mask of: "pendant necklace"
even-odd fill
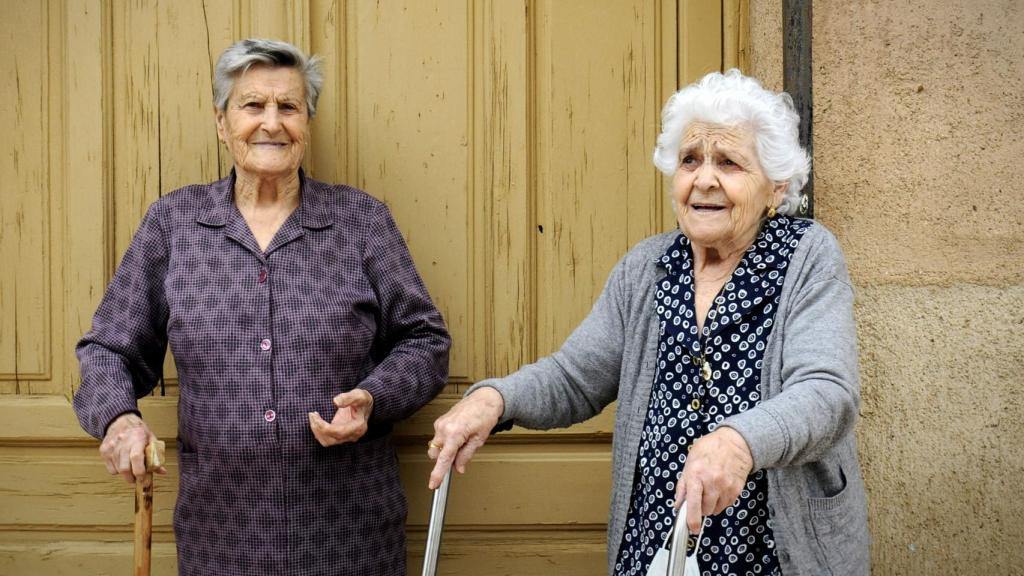
[[[691,354],[691,359],[694,364],[699,367],[700,374],[703,381],[703,391],[700,395],[700,398],[694,398],[691,402],[691,409],[696,410],[700,409],[703,400],[706,396],[712,379],[712,369],[710,363],[707,359],[707,350],[706,345],[707,335],[714,320],[714,315],[718,308],[713,304],[712,308],[709,311],[706,319],[704,328],[701,329],[701,335],[698,341],[700,350],[700,356]]]
[[[719,303],[718,301],[729,279],[735,271],[735,265],[726,277],[724,276],[718,280],[726,279],[716,294],[709,309],[703,326],[700,331],[701,335],[698,341],[700,349],[700,356],[691,355],[692,362],[698,366],[703,382],[704,392],[699,399],[695,398],[691,402],[691,408],[695,410],[699,409],[709,389],[713,373],[710,363],[707,359],[707,337],[714,322]],[[696,271],[694,271],[694,291],[696,294]]]

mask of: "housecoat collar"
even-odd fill
[[[233,167],[228,176],[212,184],[210,191],[197,211],[196,222],[203,225],[213,227],[221,227],[229,225],[239,213],[233,199],[233,192],[236,179],[236,173]],[[334,215],[328,208],[327,191],[305,175],[304,170],[300,168],[299,172],[301,193],[299,205],[289,220],[296,216],[302,228],[313,230],[323,229],[332,226],[334,222]]]

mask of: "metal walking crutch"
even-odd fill
[[[447,499],[451,476],[451,468],[449,468],[438,488],[434,491],[425,549],[422,576],[435,576],[436,572]]]
[[[149,576],[151,571],[152,518],[153,500],[153,471],[162,466],[164,461],[165,443],[154,439],[150,441],[145,450],[145,473],[136,478],[135,489],[134,560],[134,576]]]
[[[689,531],[685,521],[686,503],[684,500],[678,512],[671,532],[672,536],[669,551],[668,576],[684,576],[686,567],[688,538],[689,538]],[[704,529],[703,522],[705,518],[701,517],[702,522],[700,530],[697,535],[694,553],[694,557],[698,554]]]
[[[688,535],[688,531],[685,521],[685,507],[682,507],[677,516],[672,529],[672,536],[669,551],[669,555],[668,576],[684,576]]]
[[[422,576],[435,576],[436,572],[447,499],[454,460],[446,472],[441,483],[434,492],[425,548]],[[514,423],[509,420],[495,426],[490,432],[490,436],[502,431],[510,430]]]

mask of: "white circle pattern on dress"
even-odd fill
[[[654,306],[660,321],[658,361],[640,444],[625,531],[616,558],[614,573],[618,576],[644,576],[657,549],[662,546],[673,523],[676,481],[683,467],[689,446],[732,416],[759,404],[761,365],[790,257],[812,221],[781,216],[768,220],[713,304],[699,336],[695,321],[692,252],[688,239],[681,233],[657,262],[667,270],[667,276],[657,282]],[[767,505],[767,478],[763,469],[752,474],[736,502],[720,514],[706,519],[698,560],[703,576],[780,574]],[[711,366],[711,380],[704,381],[699,360],[704,358]]]

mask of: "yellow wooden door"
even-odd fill
[[[742,65],[746,0],[233,0],[2,0],[1,118],[6,129],[0,167],[0,574],[127,574],[131,565],[132,490],[106,473],[96,454],[97,442],[80,431],[68,402],[78,381],[73,345],[86,329],[108,279],[149,203],[178,186],[220,178],[230,167],[230,157],[215,139],[210,92],[212,65],[221,51],[237,38],[260,36],[284,39],[325,57],[327,77],[305,166],[316,179],[353,184],[388,202],[455,339],[447,393],[397,429],[410,508],[409,573],[418,573],[429,506],[424,448],[434,420],[475,380],[502,375],[553,350],[588,311],[613,263],[636,241],[672,225],[660,177],[650,162],[663,103],[672,90],[707,71]],[[596,419],[566,430],[540,433],[517,429],[494,439],[453,483],[441,561],[443,574],[596,574],[603,573],[613,411],[611,407]],[[168,476],[156,480],[154,574],[176,574],[171,516],[177,485],[174,453]],[[162,393],[142,401],[143,415],[163,439],[174,438],[176,378],[169,361]]]

